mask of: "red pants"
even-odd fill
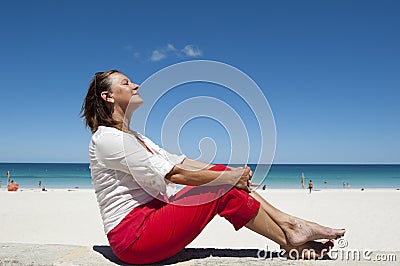
[[[187,186],[176,194],[173,198],[169,200],[170,204],[156,199],[142,206],[136,208],[122,220],[120,224],[107,235],[111,247],[118,258],[127,263],[134,264],[148,264],[157,262],[168,258],[174,255],[183,249],[197,237],[204,228],[213,218],[217,214],[225,218],[238,230],[249,222],[257,213],[260,206],[259,202],[250,196],[247,192],[228,186],[205,186],[195,187]],[[220,170],[226,169],[222,165],[218,165],[210,170]],[[143,222],[139,220],[143,217]]]

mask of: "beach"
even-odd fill
[[[297,189],[269,189],[257,190],[261,195],[278,208],[293,215],[325,225],[338,228],[345,228],[347,232],[342,242],[335,241],[337,249],[349,249],[388,252],[400,251],[400,235],[396,229],[400,221],[400,214],[397,209],[400,204],[400,191],[395,189],[366,189],[362,191],[358,189],[337,189],[313,191],[310,195],[307,190]],[[15,192],[0,191],[0,243],[19,244],[55,244],[85,246],[107,246],[108,243],[103,231],[102,223],[94,191],[90,189],[50,189],[44,192],[34,188]],[[278,245],[244,228],[236,232],[226,220],[217,216],[210,222],[202,233],[187,248],[207,248],[241,250],[255,249],[263,251],[278,251]]]

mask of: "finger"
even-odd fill
[[[252,170],[248,167],[245,167],[244,170],[247,174],[248,173]]]
[[[237,184],[235,187],[242,190],[249,192],[250,192],[249,187],[244,184]]]
[[[244,185],[247,187],[249,187],[251,183],[251,181],[249,180],[245,180],[245,182],[243,182],[243,186]]]
[[[239,188],[241,189],[247,191],[245,192],[250,192],[250,188],[249,187],[245,185],[245,186]]]
[[[251,186],[252,184],[251,180],[248,180],[247,185],[247,189],[248,187],[249,191],[251,190]]]

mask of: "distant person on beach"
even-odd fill
[[[11,175],[9,171],[8,170],[6,174],[7,180],[7,184],[11,183],[10,182],[10,179]]]
[[[292,216],[277,209],[250,188],[253,171],[247,166],[236,168],[210,164],[190,159],[183,155],[172,154],[161,148],[145,136],[129,128],[131,117],[134,111],[142,105],[143,101],[138,92],[139,85],[132,83],[128,77],[116,70],[96,73],[91,82],[81,110],[82,116],[93,134],[89,146],[91,176],[108,240],[113,251],[123,262],[131,264],[149,264],[164,260],[180,252],[199,235],[204,228],[217,214],[228,220],[236,230],[245,227],[278,243],[284,251],[286,257],[293,249],[304,259],[321,258],[333,245],[332,239],[338,239],[345,234],[345,229],[333,229]],[[187,185],[176,194],[174,189],[174,184]]]
[[[313,188],[313,183],[311,179],[308,184],[309,192],[310,194]]]
[[[8,185],[8,191],[17,191],[19,187],[18,183],[16,183],[13,179]]]
[[[301,180],[301,184],[303,189],[304,189],[304,185],[305,179],[304,173],[302,173]]]

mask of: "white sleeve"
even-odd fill
[[[163,193],[166,193],[166,186],[169,181],[164,178],[172,169],[176,165],[160,156],[154,155],[149,152],[137,141],[136,137],[125,133],[117,134],[110,132],[104,132],[98,139],[96,143],[96,154],[98,162],[104,165],[104,167],[124,172],[133,176],[134,180],[143,187],[146,187],[157,190]]]
[[[172,154],[161,148],[160,149],[160,153],[163,153],[168,159],[171,162],[175,165],[175,164],[179,164],[183,162],[183,161],[186,157],[186,155],[182,154],[180,155]]]

